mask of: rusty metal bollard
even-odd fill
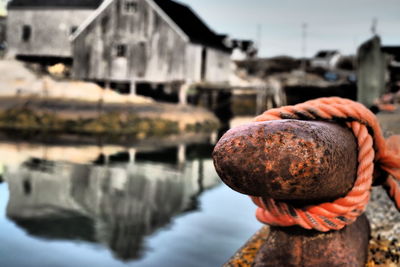
[[[330,201],[346,195],[352,187],[356,178],[357,162],[357,145],[353,133],[347,128],[334,123],[310,121],[288,120],[256,122],[238,127],[227,132],[216,145],[213,154],[214,163],[217,171],[223,182],[236,191],[247,195],[265,197],[287,202],[298,207]],[[318,267],[352,266],[357,267],[365,266],[367,259],[370,230],[369,223],[365,215],[362,215],[352,224],[338,231],[320,232],[313,230],[306,230],[296,226],[290,227],[271,227],[269,235],[252,262],[253,266]]]

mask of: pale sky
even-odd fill
[[[302,24],[306,22],[308,26],[307,35],[307,56],[313,56],[319,49],[337,49],[346,54],[355,53],[357,46],[371,36],[371,26],[374,18],[378,19],[377,31],[382,38],[384,44],[400,45],[400,0],[180,0],[191,6],[210,27],[219,33],[226,33],[235,38],[248,38],[257,40],[257,25],[261,25],[261,43],[260,56],[288,55],[297,56],[302,56]]]
[[[261,43],[260,56],[290,55],[298,57],[302,55],[302,24],[306,22],[308,26],[307,35],[306,56],[313,56],[319,49],[337,49],[346,54],[355,53],[357,46],[371,36],[371,27],[373,19],[377,18],[378,22],[377,31],[386,45],[400,45],[400,0],[179,0],[192,7],[209,26],[218,33],[226,33],[235,38],[241,38],[257,40],[257,28],[261,28]],[[0,0],[0,5],[4,4],[7,0]]]
[[[5,13],[5,8],[7,0],[0,0],[0,15],[4,15]]]

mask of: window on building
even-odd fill
[[[124,12],[129,14],[136,13],[138,9],[138,5],[136,1],[132,0],[125,0],[124,3]]]
[[[25,195],[30,195],[32,191],[32,185],[30,181],[28,180],[24,180],[23,182],[23,186]]]
[[[140,62],[144,62],[142,64],[138,64],[141,66],[136,66],[136,67],[138,71],[137,73],[138,77],[143,78],[145,75],[146,71],[146,67],[147,67],[145,63],[147,59],[146,56],[146,43],[143,41],[142,40],[139,44],[139,50],[137,51],[137,55],[140,60]]]
[[[127,52],[126,45],[120,44],[116,46],[116,53],[117,57],[126,57]]]
[[[28,25],[24,25],[22,29],[22,39],[25,43],[26,42],[30,41],[31,37],[31,27]]]
[[[102,18],[101,21],[101,30],[102,34],[106,34],[107,30],[109,26],[109,18],[110,17],[106,16]]]
[[[75,32],[78,28],[77,26],[72,26],[70,29],[70,34],[74,34]]]

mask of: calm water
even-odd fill
[[[128,147],[116,146],[37,144],[25,142],[0,141],[1,163],[4,181],[0,185],[0,266],[175,266],[220,266],[261,226],[254,218],[254,206],[248,198],[232,191],[220,183],[210,158],[212,146],[206,138],[196,142],[157,144],[137,144]]]

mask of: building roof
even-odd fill
[[[339,53],[339,51],[335,50],[322,50],[318,52],[317,53],[315,57],[316,58],[326,58],[331,57]]]
[[[177,24],[177,25],[189,38],[192,42],[207,45],[222,50],[229,51],[230,49],[224,45],[223,41],[220,36],[210,29],[190,7],[180,3],[170,0],[152,0]]]
[[[236,39],[232,40],[232,47],[235,48],[239,48],[243,50],[243,51],[247,51],[247,50],[255,48],[255,45],[253,41],[251,40],[245,40]]]
[[[78,8],[91,9],[95,9],[101,4],[103,0],[12,0],[7,4],[8,9],[31,8]]]
[[[150,4],[155,4],[157,8],[166,15],[168,20],[177,31],[177,32],[190,40],[191,42],[201,44],[225,51],[230,53],[231,49],[224,44],[224,38],[217,34],[208,27],[191,8],[183,4],[170,0],[148,0]],[[114,0],[105,0],[101,5],[78,29],[71,37],[72,42],[88,27]]]

